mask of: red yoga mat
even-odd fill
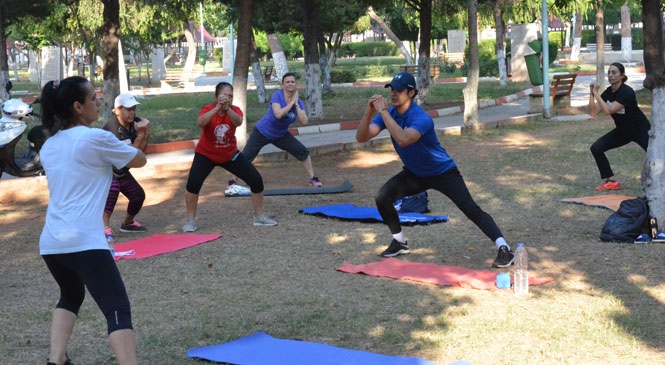
[[[116,262],[121,259],[141,259],[153,256],[184,249],[220,238],[223,234],[207,234],[203,235],[191,234],[154,234],[152,236],[128,242],[114,244],[115,258]]]
[[[381,261],[366,264],[356,265],[345,263],[342,267],[335,269],[342,272],[366,274],[366,275],[413,281],[439,285],[454,286],[486,290],[497,290],[496,281],[497,271],[482,271],[469,269],[457,266],[443,266],[430,263],[423,263],[411,262],[393,258],[386,258]],[[553,277],[541,278],[529,277],[529,285],[538,285],[553,281]]]

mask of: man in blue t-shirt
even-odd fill
[[[509,246],[492,217],[481,209],[472,198],[455,162],[441,145],[436,135],[432,118],[419,106],[412,101],[417,94],[415,78],[409,72],[401,72],[394,77],[392,81],[384,86],[391,89],[391,102],[393,106],[389,108],[387,99],[380,95],[373,95],[368,101],[366,110],[357,130],[356,140],[361,143],[369,141],[386,128],[390,134],[394,148],[404,165],[403,170],[386,182],[380,189],[375,198],[376,204],[383,221],[391,231],[393,238],[388,248],[379,255],[389,257],[410,253],[410,249],[402,230],[397,212],[393,204],[396,200],[430,189],[434,189],[444,194],[495,243],[499,253],[491,266],[496,267],[508,267],[513,264],[514,256]],[[375,112],[379,114],[372,118]]]

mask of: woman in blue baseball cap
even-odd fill
[[[514,262],[514,256],[502,233],[492,217],[478,206],[473,199],[454,161],[441,145],[435,132],[433,119],[425,111],[413,101],[418,92],[414,76],[407,72],[400,72],[385,87],[391,89],[391,108],[386,98],[380,95],[374,95],[369,99],[365,112],[357,130],[356,140],[361,143],[369,141],[385,129],[389,131],[394,147],[404,165],[404,169],[387,181],[379,190],[375,198],[376,204],[383,221],[389,228],[393,236],[390,246],[379,255],[386,258],[409,253],[410,249],[401,227],[398,215],[393,203],[398,199],[430,189],[437,190],[445,195],[495,243],[499,253],[491,266],[496,267],[509,267]]]

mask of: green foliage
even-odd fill
[[[214,48],[212,53],[213,55],[213,57],[220,65],[223,64],[223,48]]]
[[[331,82],[334,83],[351,83],[356,81],[356,77],[353,72],[349,71],[350,70],[338,69],[332,69],[330,72]]]
[[[357,57],[391,56],[396,56],[400,54],[399,49],[391,42],[360,42],[358,43],[343,43],[341,49],[342,53],[339,55],[340,57],[353,55]]]
[[[278,35],[282,48],[287,59],[294,59],[303,55],[303,40],[302,35],[294,33],[290,34],[283,34],[279,33]],[[262,31],[255,31],[254,34],[257,50],[257,57],[266,59],[271,57],[271,52],[266,33]]]
[[[548,42],[550,45],[554,44],[556,45],[556,49],[562,49],[564,44],[565,44],[565,32],[563,31],[552,31],[548,32]]]

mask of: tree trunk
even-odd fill
[[[376,21],[379,26],[384,32],[395,44],[404,56],[408,64],[412,66],[413,62],[411,55],[399,38],[395,35],[389,27],[374,11],[372,7],[368,7],[368,13],[371,18]]]
[[[605,87],[604,42],[605,37],[604,26],[604,14],[602,8],[602,0],[597,0],[594,2],[595,14],[595,32],[597,49],[596,56],[596,80],[600,90],[604,90]]]
[[[118,47],[120,28],[119,12],[120,12],[119,0],[102,0],[104,5],[103,14],[104,21],[103,24],[103,86],[104,102],[103,125],[113,116],[114,101],[119,92],[119,70]]]
[[[237,45],[235,55],[234,71],[233,76],[234,99],[233,104],[241,108],[244,114],[242,125],[236,129],[236,137],[239,149],[243,148],[247,140],[247,119],[246,115],[247,99],[247,95],[246,91],[248,82],[247,77],[249,69],[250,59],[250,45],[253,34],[251,25],[253,16],[254,0],[245,0],[240,2],[237,35]]]
[[[463,89],[464,103],[464,132],[479,131],[478,108],[477,96],[479,77],[479,61],[478,38],[477,13],[478,0],[469,0],[468,5],[469,48],[468,72],[467,77],[467,83]]]
[[[496,36],[495,49],[497,57],[500,85],[504,86],[507,85],[507,70],[505,46],[505,34],[506,32],[505,23],[502,17],[501,5],[502,6],[501,1],[497,0],[494,3],[493,15],[496,29]]]
[[[642,179],[642,184],[647,197],[651,216],[655,217],[662,225],[665,221],[665,168],[665,62],[662,55],[665,50],[665,43],[663,39],[663,22],[662,13],[658,1],[650,0],[642,0],[643,15],[644,53],[644,61],[646,73],[644,84],[645,88],[652,90],[652,119],[649,143]]]
[[[573,39],[573,44],[570,59],[574,61],[578,61],[580,56],[581,44],[582,31],[583,21],[581,12],[578,10],[575,15],[575,27]]]
[[[252,31],[251,45],[250,50],[250,56],[249,56],[256,87],[258,102],[262,104],[267,102],[266,90],[265,85],[263,74],[261,69],[261,65],[258,58],[258,54],[256,45],[255,38]]]
[[[621,8],[621,58],[622,62],[630,62],[632,59],[632,47],[631,26],[630,13],[629,9],[627,5],[623,5]]]
[[[192,29],[190,29],[189,22],[185,21],[184,24],[184,31],[185,37],[187,42],[188,50],[185,63],[181,77],[181,81],[185,82],[192,78],[193,74],[193,69],[196,61],[197,53],[197,49],[195,40]]]
[[[323,119],[323,114],[321,84],[321,70],[319,62],[320,58],[317,37],[320,32],[318,29],[318,9],[316,4],[309,0],[300,0],[305,12],[304,21],[303,39],[305,59],[306,83],[306,98],[305,102],[307,117],[312,120]]]
[[[322,95],[328,95],[333,93],[331,82],[330,70],[328,66],[328,54],[329,50],[326,44],[325,38],[317,26],[319,33],[317,37],[319,49],[319,64],[321,71],[322,91]]]
[[[271,33],[267,35],[270,50],[271,50],[274,67],[276,71],[277,79],[281,82],[282,77],[285,73],[289,72],[287,61],[279,38],[277,33]]]
[[[5,10],[3,6],[0,6],[0,43],[4,46],[0,48],[3,50],[0,54],[0,101],[8,100],[10,96],[6,88],[9,81],[9,69],[7,55],[5,51],[7,42],[6,35],[5,14]]]
[[[422,104],[427,104],[430,85],[430,47],[431,39],[432,17],[432,0],[422,0],[420,8],[420,28],[419,39],[420,37],[418,64],[418,76],[419,102]]]

